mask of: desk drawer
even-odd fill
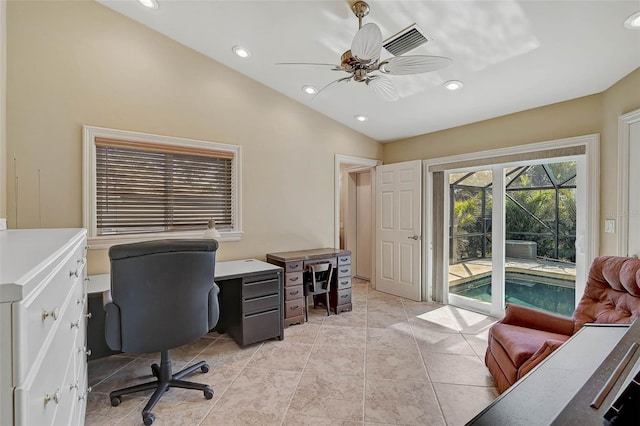
[[[338,265],[346,265],[351,264],[351,255],[342,255],[338,256]]]
[[[302,271],[303,269],[303,263],[304,263],[301,259],[300,261],[288,262],[285,265],[285,272],[289,272]]]
[[[280,297],[278,293],[273,295],[263,296],[251,299],[245,299],[243,303],[243,314],[249,314],[270,309],[279,307]]]
[[[347,304],[351,303],[351,289],[345,289],[343,290],[338,290],[336,293],[336,301],[335,305],[340,305]]]
[[[288,301],[302,298],[303,296],[303,288],[304,287],[302,285],[287,287],[285,290],[285,301]]]
[[[351,288],[352,280],[353,279],[350,276],[346,277],[339,277],[337,280],[337,288],[338,290]]]
[[[269,311],[246,316],[243,321],[243,334],[242,343],[245,345],[264,340],[271,337],[282,336],[281,331],[281,314],[280,309],[277,308]]]
[[[251,282],[245,281],[243,285],[243,298],[247,299],[261,296],[266,295],[277,294],[279,289],[279,281],[277,277],[263,277],[268,279],[255,281]]]
[[[304,311],[304,302],[303,298],[299,298],[301,299],[293,300],[285,302],[285,318],[289,318],[303,315]]]
[[[337,267],[337,275],[339,278],[344,277],[351,277],[351,265],[342,265]]]
[[[285,287],[292,286],[301,285],[303,281],[303,273],[304,272],[300,271],[299,272],[287,273],[285,275],[285,279],[284,283]]]

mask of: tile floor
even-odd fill
[[[174,425],[462,425],[499,395],[483,362],[488,327],[494,322],[493,318],[449,306],[407,300],[375,291],[365,281],[355,280],[353,287],[353,312],[327,316],[323,309],[311,310],[309,323],[287,327],[284,341],[273,340],[241,348],[227,336],[212,333],[191,344],[172,351],[174,372],[191,362],[206,360],[212,367],[208,374],[194,373],[191,380],[209,384],[216,391],[213,400],[205,400],[200,392],[172,388],[152,411],[156,417],[155,426]],[[150,364],[159,358],[158,353],[135,356],[121,354],[89,362],[89,382],[93,389],[88,401],[86,425],[142,425],[141,410],[151,392],[124,397],[120,406],[110,407],[108,391],[151,379]]]

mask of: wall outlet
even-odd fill
[[[6,218],[0,218],[0,230],[6,230],[7,228],[7,223]]]
[[[604,232],[607,233],[615,233],[615,220],[611,219],[605,219],[604,224]]]

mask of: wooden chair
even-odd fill
[[[333,268],[331,263],[320,263],[318,264],[308,265],[304,286],[305,312],[305,320],[308,321],[308,296],[312,296],[314,308],[316,307],[316,297],[323,294],[325,295],[325,299],[324,303],[327,311],[327,317],[330,313],[329,296],[331,284]]]

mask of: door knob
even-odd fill
[[[409,236],[408,239],[419,240],[420,240],[420,236],[418,235],[412,235],[414,236]]]

